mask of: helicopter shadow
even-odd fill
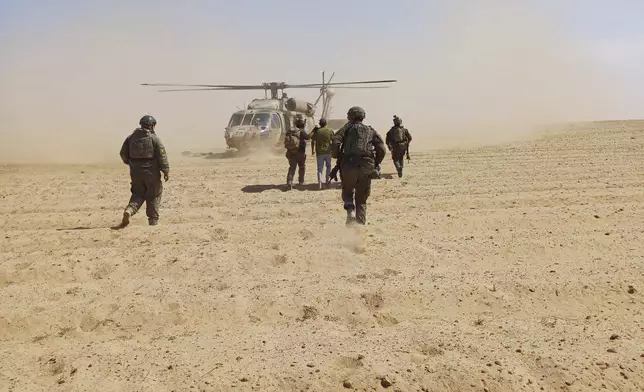
[[[241,153],[236,151],[229,150],[227,151],[216,153],[212,153],[203,154],[204,158],[209,160],[214,159],[229,159],[242,156],[245,155]]]
[[[275,190],[279,190],[283,192],[288,192],[289,188],[284,184],[276,185],[278,184],[259,184],[257,185],[248,185],[241,188],[241,191],[245,193],[261,193],[265,191]],[[320,189],[318,184],[314,183],[302,185],[294,185],[292,191],[323,191],[337,189],[341,188],[340,182],[337,183],[331,183],[328,187],[324,187]]]

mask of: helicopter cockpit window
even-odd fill
[[[252,113],[246,113],[242,121],[241,125],[246,126],[251,125],[251,122],[253,117]]]
[[[243,114],[233,114],[231,118],[228,126],[230,127],[242,125],[241,124],[243,118]]]
[[[253,118],[251,124],[255,126],[268,128],[269,123],[270,119],[270,114],[268,113],[256,113]]]
[[[277,114],[273,113],[271,117],[272,119],[270,128],[275,130],[281,128],[281,122],[279,117]]]

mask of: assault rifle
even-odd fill
[[[329,181],[328,179],[327,184],[328,186],[331,182],[331,180],[335,180],[337,183],[338,179],[338,172],[340,169],[341,162],[341,158],[337,158],[336,161],[336,163],[334,167],[331,171],[329,175]]]

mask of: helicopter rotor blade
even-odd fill
[[[321,98],[323,97],[325,90],[325,88],[323,87],[320,88],[320,93],[317,98],[314,104],[312,105],[316,106]],[[325,71],[322,71],[322,86],[326,85],[325,84]],[[324,99],[323,101],[323,107],[325,104]]]
[[[376,89],[389,88],[392,86],[339,86],[335,87],[332,88],[336,89]]]
[[[327,83],[327,86],[324,87],[325,93],[325,98],[324,103],[323,114],[324,118],[327,118],[329,114],[332,97],[328,97],[328,83],[330,83],[335,75],[334,71],[331,76],[326,83]]]
[[[214,88],[203,88],[181,89],[173,89],[157,90],[160,92],[175,92],[196,91],[221,91],[242,90],[256,90],[255,88],[223,87],[216,87]]]
[[[397,80],[374,80],[370,81],[365,81],[343,82],[338,82],[332,83],[328,82],[324,84],[310,84],[288,85],[284,86],[287,88],[316,88],[341,85],[363,84],[382,83],[388,83],[397,82]]]
[[[143,83],[142,86],[152,86],[175,87],[194,87],[217,88],[230,88],[251,89],[263,89],[266,87],[262,85],[219,85],[197,84],[182,84],[160,83]]]

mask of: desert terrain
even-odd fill
[[[280,191],[288,169],[283,156],[183,156],[170,145],[172,177],[166,185],[159,227],[149,227],[143,209],[125,230],[112,230],[129,198],[129,179],[126,165],[2,165],[0,178],[0,391],[436,391],[644,391],[644,121],[614,121],[579,125],[527,140],[477,148],[413,151],[403,179],[397,177],[389,154],[382,166],[387,177],[373,182],[366,228],[345,228],[339,189]],[[307,183],[316,184],[314,158],[308,157]]]

